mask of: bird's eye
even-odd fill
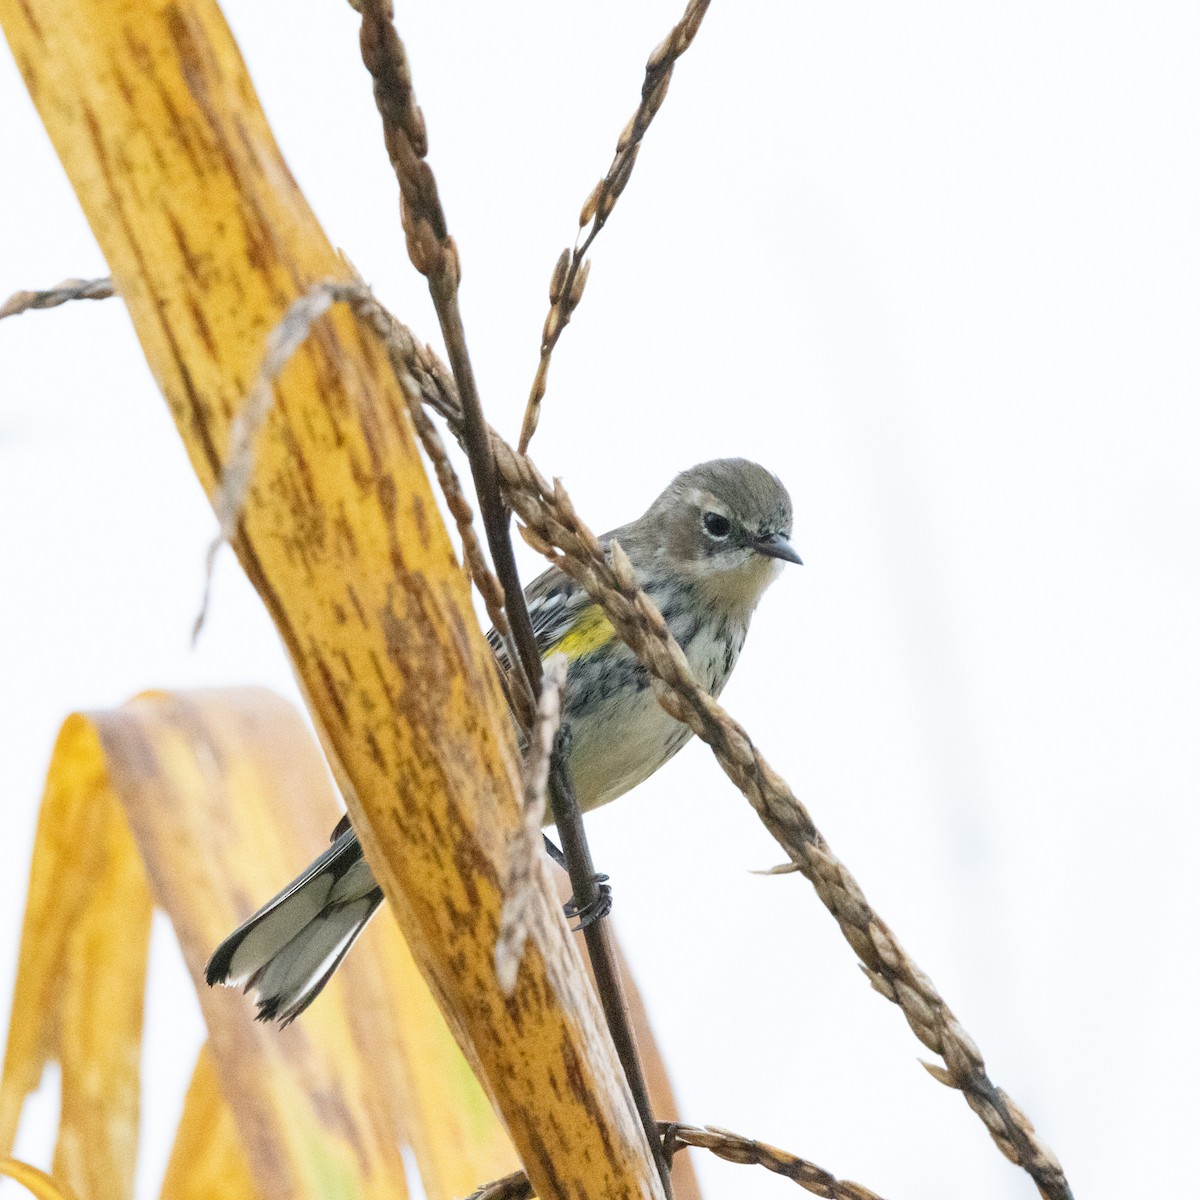
[[[706,531],[712,538],[720,540],[729,536],[732,527],[730,520],[726,517],[716,512],[706,512],[703,517],[703,524]]]

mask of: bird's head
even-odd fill
[[[701,463],[679,474],[638,523],[646,531],[653,530],[653,556],[701,591],[711,601],[732,615],[750,612],[785,562],[802,563],[789,540],[792,529],[792,504],[782,483],[763,467],[746,459],[732,458]]]

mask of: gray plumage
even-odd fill
[[[603,535],[604,546],[616,539],[628,555],[640,585],[656,603],[698,678],[715,697],[724,687],[740,653],[754,607],[784,561],[800,562],[790,544],[793,508],[780,480],[755,463],[734,458],[703,463],[679,474],[639,519]],[[672,757],[690,737],[690,729],[672,719],[656,701],[647,671],[614,632],[591,598],[558,568],[552,567],[530,583],[525,595],[542,656],[561,651],[569,656],[563,723],[570,728],[569,768],[581,807],[586,811],[613,800],[647,778]],[[333,843],[307,870],[222,943],[209,962],[205,977],[210,984],[242,985],[256,992],[260,1019],[290,1022],[315,998],[383,899],[352,830],[344,822],[335,832]],[[493,633],[488,635],[503,664],[503,650]]]

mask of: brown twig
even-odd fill
[[[648,59],[638,108],[621,133],[610,168],[590,194],[581,211],[579,221],[580,230],[573,249],[564,249],[555,265],[549,289],[550,306],[542,331],[539,362],[524,412],[518,447],[520,453],[525,453],[539,422],[551,355],[582,297],[591,264],[584,258],[612,212],[631,175],[644,136],[665,99],[676,62],[691,45],[711,0],[690,0],[682,17]]]
[[[658,1129],[668,1161],[682,1148],[705,1149],[726,1161],[747,1165],[755,1165],[791,1180],[810,1193],[828,1200],[882,1200],[878,1194],[860,1184],[841,1180],[815,1164],[783,1150],[713,1126],[700,1127],[660,1121]],[[534,1194],[524,1173],[517,1172],[481,1187],[468,1200],[531,1200]]]
[[[817,1165],[788,1152],[714,1126],[699,1127],[674,1123],[662,1123],[661,1128],[668,1151],[673,1154],[675,1147],[703,1148],[728,1162],[758,1166],[791,1180],[812,1194],[832,1200],[881,1200],[877,1193],[860,1184],[841,1180]]]
[[[542,689],[525,759],[523,789],[523,822],[512,835],[507,850],[508,870],[503,891],[504,897],[495,949],[495,963],[498,980],[507,995],[513,991],[525,945],[531,931],[528,913],[531,901],[536,894],[535,882],[546,858],[542,836],[553,749],[560,725],[567,673],[566,655],[555,654],[544,665]]]
[[[463,415],[456,384],[450,371],[427,344],[419,342],[410,330],[368,292],[370,303],[365,301],[356,306],[356,312],[381,339],[397,378],[412,380],[423,404],[442,416],[460,444],[463,437]]]
[[[1060,1164],[1019,1108],[988,1077],[980,1051],[927,976],[906,953],[886,923],[874,912],[851,873],[835,856],[805,808],[752,743],[748,735],[697,682],[682,651],[652,601],[638,587],[626,555],[614,541],[607,556],[597,539],[578,517],[561,485],[549,486],[529,461],[495,437],[496,459],[507,499],[526,527],[527,540],[580,583],[602,607],[619,634],[655,678],[659,700],[667,710],[709,744],[726,773],[747,798],[794,865],[810,881],[857,954],[873,987],[901,1008],[918,1039],[946,1061],[934,1076],[960,1091],[988,1129],[1003,1154],[1031,1174],[1045,1198],[1070,1200],[1071,1192]]]
[[[469,459],[491,555],[504,590],[508,615],[524,668],[534,690],[540,685],[540,658],[515,564],[506,513],[497,486],[489,439],[465,339],[457,295],[460,267],[456,245],[449,234],[433,173],[425,159],[428,147],[424,119],[415,100],[406,52],[393,24],[390,0],[358,0],[355,5],[361,16],[360,43],[363,62],[372,78],[376,103],[382,122],[385,145],[400,188],[402,223],[411,262],[427,279],[459,393],[462,417],[462,440]]]
[[[405,49],[392,23],[391,0],[353,0],[361,16],[360,43],[363,62],[371,76],[386,147],[400,188],[401,216],[410,260],[427,279],[461,403],[461,439],[469,460],[491,556],[504,593],[507,616],[532,695],[541,685],[542,664],[517,569],[510,534],[510,515],[499,492],[489,428],[485,422],[467,346],[458,298],[460,267],[457,249],[448,229],[433,173],[425,159],[428,148],[424,119],[416,102]],[[669,1173],[654,1131],[654,1120],[611,949],[599,921],[588,927],[587,944],[613,1039],[668,1197],[671,1193]],[[561,768],[553,773],[550,791],[551,803],[578,904],[582,909],[596,902],[598,893],[579,810]]]
[[[87,280],[75,278],[68,279],[49,289],[37,291],[19,291],[11,295],[0,307],[0,320],[28,311],[53,308],[75,300],[101,300],[115,295],[115,289],[110,277],[104,277]]]

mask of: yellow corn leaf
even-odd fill
[[[447,1200],[466,1196],[480,1185],[515,1170],[521,1164],[476,1076],[461,1053],[389,912],[374,920],[361,939],[363,945],[372,947],[383,965],[386,979],[395,981],[387,991],[400,1044],[400,1057],[405,1065],[409,1139],[420,1166],[423,1186],[430,1200]],[[376,1061],[377,1086],[386,1093],[397,1092],[396,1082],[384,1061]]]
[[[208,955],[228,931],[266,899],[326,842],[337,815],[323,762],[295,714],[269,692],[252,691],[149,695],[93,718],[114,790],[120,795],[160,905],[169,913],[191,976],[199,981]],[[403,1170],[398,1155],[400,1117],[391,1092],[373,1093],[372,1066],[354,1036],[363,1011],[350,1005],[346,981],[306,1021],[284,1030],[253,1023],[247,1001],[234,991],[197,986],[223,1093],[232,1103],[253,1173],[264,1197],[404,1194]],[[367,995],[363,1008],[377,1019],[386,1001],[371,993],[380,976],[358,964]],[[396,1040],[386,1026],[372,1052],[387,1056]]]
[[[246,1147],[264,1198],[274,1193],[261,1182],[274,1151],[256,1161],[258,1136],[269,1129],[276,1143],[293,1143],[298,1154],[311,1153],[313,1120],[344,1130],[359,1156],[373,1145],[374,1173],[387,1163],[377,1185],[366,1178],[362,1195],[403,1194],[394,1150],[402,1138],[412,1143],[430,1200],[463,1196],[482,1180],[512,1169],[516,1158],[392,922],[383,916],[372,924],[315,1005],[287,1029],[252,1022],[253,1005],[236,990],[198,988],[223,1093],[233,1101],[239,1129],[256,1131]],[[221,691],[147,695],[97,720],[116,790],[124,804],[160,904],[169,912],[192,976],[199,981],[208,955],[224,936],[324,848],[340,813],[320,750],[293,708],[262,688]],[[306,1081],[315,1101],[305,1112],[291,1111],[297,1076]],[[352,1155],[347,1162],[313,1164],[317,1178],[354,1174]],[[267,1090],[263,1062],[273,1066],[271,1103],[252,1098]],[[340,1075],[343,1094],[326,1080]]]
[[[423,974],[496,1104],[538,1191],[612,1200],[662,1196],[662,1187],[610,1038],[546,878],[539,877],[530,916],[534,929],[511,997],[500,989],[493,967],[508,835],[519,827],[519,767],[512,727],[487,647],[425,475],[404,402],[385,357],[344,310],[324,316],[277,381],[234,547],[280,631],[345,789],[367,855]],[[292,303],[318,281],[351,275],[320,229],[283,161],[216,0],[0,0],[0,20],[31,94],[94,231],[199,479],[210,492],[269,335]],[[286,1045],[290,1071],[338,1050],[301,1028]],[[226,1096],[228,1038],[225,1022],[213,1029],[213,1050]],[[297,1147],[309,1136],[301,1106],[285,1144]],[[196,954],[196,931],[180,930],[185,953]]]
[[[94,728],[81,716],[66,721],[55,748],[38,826],[3,1073],[0,1077],[0,1155],[10,1154],[24,1098],[37,1086],[47,1061],[61,1062],[61,1117],[53,1171],[55,1177],[85,1200],[120,1200],[131,1195],[137,1143],[142,1006],[151,912],[150,896],[129,829],[108,783]]]
[[[190,1196],[386,1198],[406,1195],[400,1144],[412,1143],[430,1200],[449,1200],[514,1167],[516,1158],[390,919],[377,920],[315,1006],[287,1030],[254,1022],[252,1004],[239,993],[203,985],[203,964],[220,939],[319,851],[340,814],[320,751],[294,709],[262,688],[142,696],[117,711],[69,718],[55,748],[39,830],[0,1102],[2,1150],[9,1148],[22,1103],[51,1056],[63,1061],[63,1119],[53,1173],[86,1199],[130,1196],[137,1140],[137,1060],[149,914],[146,877],[174,925],[211,1035],[192,1082],[163,1193],[172,1200]]]
[[[70,1191],[55,1181],[52,1177],[29,1165],[10,1158],[0,1160],[0,1177],[10,1178],[21,1184],[38,1200],[75,1200]]]
[[[217,1071],[210,1049],[207,1045],[201,1051],[187,1094],[183,1113],[161,1191],[161,1200],[257,1200],[257,1194],[233,1113],[220,1092]]]

